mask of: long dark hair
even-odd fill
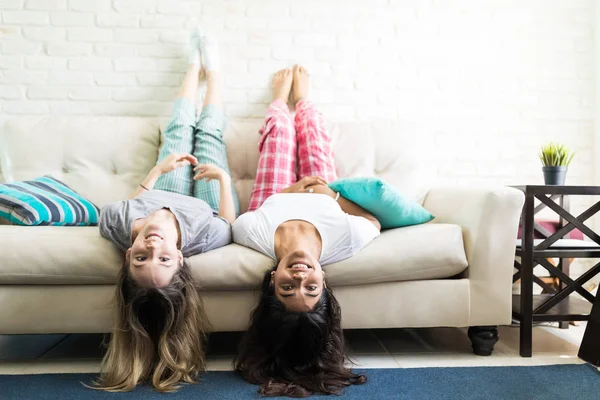
[[[341,324],[341,309],[331,290],[324,287],[321,297],[313,310],[309,312],[295,312],[287,311],[282,303],[276,298],[271,281],[271,271],[267,271],[263,280],[259,304],[252,313],[250,326],[240,343],[238,355],[235,360],[235,370],[251,383],[260,385],[259,394],[268,396],[306,397],[316,393],[331,394],[339,394],[344,387],[367,382],[364,375],[356,374],[343,365],[346,360],[344,339]]]
[[[156,390],[163,392],[175,391],[181,382],[193,383],[198,375],[205,370],[204,351],[204,339],[209,326],[202,301],[188,265],[184,261],[174,275],[171,284],[162,288],[144,288],[138,285],[131,276],[129,270],[129,261],[127,257],[120,272],[116,289],[117,318],[110,340],[107,352],[102,363],[100,378],[94,384],[95,388],[118,392],[133,390],[140,381],[150,381]]]

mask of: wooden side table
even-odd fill
[[[515,261],[515,266],[518,270],[512,281],[521,280],[521,294],[513,296],[513,316],[520,321],[520,354],[524,357],[532,357],[532,328],[534,322],[551,321],[587,321],[590,317],[591,304],[596,300],[594,296],[582,286],[600,272],[600,262],[576,280],[569,277],[568,264],[564,259],[577,258],[600,258],[600,236],[583,223],[600,210],[600,201],[576,217],[563,207],[565,203],[558,204],[553,200],[572,195],[600,195],[600,186],[544,186],[518,186],[516,188],[524,191],[526,199],[521,218],[522,232],[521,245],[516,247],[516,255],[521,257],[521,263]],[[534,241],[534,232],[535,227],[534,215],[545,207],[552,209],[560,216],[564,224],[559,230],[543,239]],[[532,274],[536,265],[542,266],[553,276],[561,280],[560,290],[550,294],[533,295],[533,283],[544,286],[543,282]],[[563,240],[574,228],[578,229],[593,241]],[[558,267],[551,264],[547,258],[557,258],[561,260]],[[575,292],[579,293],[584,300],[569,296]],[[540,200],[540,205],[535,206],[535,199]]]

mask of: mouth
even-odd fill
[[[288,270],[289,269],[296,271],[306,271],[313,268],[311,266],[305,263],[298,262],[288,266]]]
[[[156,233],[151,233],[147,235],[145,239],[147,240],[151,238],[157,238],[161,240],[163,240],[163,237],[159,235]]]

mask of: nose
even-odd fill
[[[307,274],[306,273],[301,271],[296,271],[298,272],[293,273],[292,277],[296,280],[302,281],[306,279],[307,278]]]
[[[145,244],[147,248],[157,248],[159,245],[158,241],[150,239],[151,240],[145,240]]]

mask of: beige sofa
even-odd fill
[[[342,307],[344,328],[439,327],[493,327],[470,329],[470,337],[484,355],[496,339],[493,326],[511,323],[511,279],[518,219],[523,202],[523,194],[507,187],[428,187],[423,185],[433,181],[421,171],[428,170],[426,137],[402,124],[390,122],[336,124],[331,126],[339,176],[379,176],[421,201],[437,218],[428,224],[386,231],[355,257],[326,267],[327,277]],[[0,334],[73,333],[110,332],[113,288],[123,257],[112,244],[100,236],[97,227],[26,227],[3,225],[0,229]],[[110,117],[41,117],[8,120],[0,132],[0,182],[27,179],[51,173],[100,206],[109,202],[127,198],[155,163],[160,142],[160,122],[154,119]],[[256,290],[265,270],[274,265],[273,261],[255,251],[234,244],[190,259],[195,277],[203,287],[208,315],[215,331],[244,331],[256,299]],[[247,206],[258,158],[257,146],[260,120],[230,121],[225,135],[232,173],[243,209]]]

